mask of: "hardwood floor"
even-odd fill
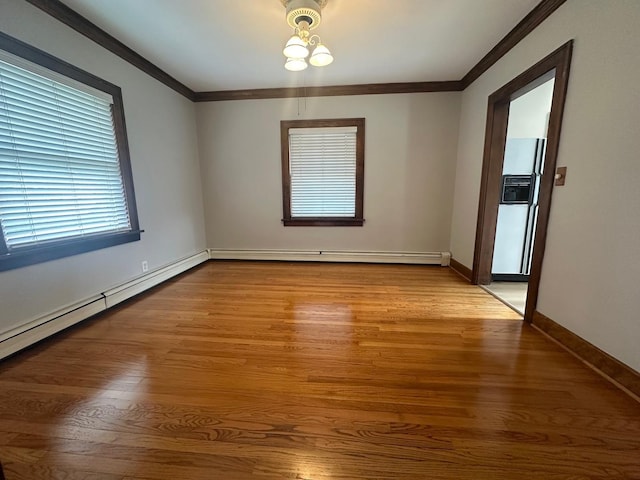
[[[438,267],[296,263],[210,262],[129,302],[0,363],[0,456],[7,480],[262,479],[328,480],[333,479],[589,479],[640,478],[640,405],[521,321],[517,314],[479,288],[471,286],[448,269]]]

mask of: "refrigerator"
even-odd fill
[[[506,140],[501,188],[493,256],[492,273],[493,280],[514,281],[527,281],[530,272],[534,238],[538,211],[538,197],[544,159],[546,140],[541,138],[511,138]]]

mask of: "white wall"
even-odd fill
[[[140,225],[145,230],[140,241],[0,273],[0,333],[72,303],[76,303],[141,274],[141,260],[147,260],[151,270],[205,249],[201,188],[200,184],[194,106],[191,102],[86,38],[22,0],[0,0],[0,30],[122,87],[129,143]]]
[[[404,252],[448,252],[459,110],[459,92],[313,98],[230,101],[198,104],[197,111],[208,246],[214,248],[241,249],[326,250]],[[364,210],[365,222],[363,227],[283,227],[280,139],[280,119],[341,118],[366,117]]]
[[[637,131],[640,120],[640,34],[640,3],[636,0],[618,0],[611,2],[596,0],[569,0],[463,93],[459,138],[451,248],[453,257],[467,266],[472,265],[487,103],[489,95],[571,38],[576,39],[557,165],[568,167],[566,186],[554,189],[546,249],[537,310],[635,369],[640,371],[640,327],[638,285],[640,274],[640,191],[637,183],[640,179],[640,136]]]
[[[516,99],[511,101],[509,108],[509,113],[507,133],[507,138],[547,138],[548,115],[551,109],[551,105],[555,80],[551,79]]]

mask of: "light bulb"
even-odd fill
[[[287,42],[283,51],[284,55],[289,58],[302,59],[306,58],[309,54],[309,51],[301,37],[297,35],[293,35]]]
[[[323,44],[319,43],[313,52],[310,59],[310,63],[314,66],[320,67],[330,65],[333,61],[333,57],[327,47]]]
[[[304,58],[288,58],[285,64],[285,68],[290,71],[301,71],[306,69],[308,65]]]

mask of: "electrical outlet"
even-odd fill
[[[148,265],[148,261],[144,260],[146,261],[142,261],[141,265],[142,267],[142,271],[143,273],[147,272],[149,268]]]

